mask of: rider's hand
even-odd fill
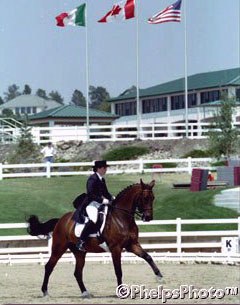
[[[109,204],[109,200],[105,198],[104,198],[102,202],[104,204]]]

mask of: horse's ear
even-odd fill
[[[155,184],[155,180],[152,180],[149,185],[151,188],[152,189],[153,188]]]
[[[140,180],[140,184],[143,189],[145,185],[143,182],[141,178]]]

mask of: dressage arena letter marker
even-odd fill
[[[222,243],[222,253],[235,254],[240,252],[240,248],[239,245],[240,239],[237,237],[222,237],[221,241]]]

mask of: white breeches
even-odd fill
[[[101,204],[95,201],[93,201],[86,207],[86,211],[89,217],[89,219],[95,223],[97,222],[98,214],[98,208],[99,208]]]

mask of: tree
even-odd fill
[[[28,84],[25,84],[23,92],[24,95],[30,95],[32,91],[32,90]]]
[[[237,129],[233,127],[233,118],[235,103],[234,98],[222,97],[220,111],[214,115],[214,119],[213,123],[209,132],[209,146],[210,150],[215,157],[220,158],[223,154],[225,157],[229,157],[232,154],[236,153],[240,147],[240,143],[238,137],[240,133]]]
[[[4,103],[4,101],[2,97],[0,97],[0,105]]]
[[[48,100],[48,98],[46,94],[46,91],[42,89],[39,88],[36,92],[36,95],[44,99]]]
[[[3,117],[14,117],[13,111],[10,109],[6,108],[2,110],[2,113]]]
[[[76,89],[73,94],[71,100],[71,104],[78,106],[84,106],[85,108],[86,104],[86,100],[82,92]]]
[[[104,111],[107,112],[111,112],[111,106],[109,102],[105,101],[103,102],[99,105],[98,110]]]
[[[60,94],[56,91],[51,91],[49,94],[49,98],[57,102],[58,102],[58,103],[63,105],[64,100]]]
[[[107,91],[104,87],[98,87],[90,86],[89,89],[89,94],[91,101],[91,108],[94,108],[99,109],[101,103],[106,102],[110,97],[109,93]]]
[[[20,95],[22,94],[19,91],[19,86],[18,86],[15,84],[12,85],[8,87],[8,92],[4,92],[5,98],[4,97],[5,102],[9,101],[15,98]]]
[[[12,160],[15,160],[18,164],[18,162],[22,163],[26,162],[35,161],[35,159],[38,153],[37,148],[33,141],[33,137],[31,131],[31,127],[29,127],[27,118],[26,116],[22,123],[22,125],[20,131],[20,136],[17,143],[17,147],[15,153],[12,157]]]

